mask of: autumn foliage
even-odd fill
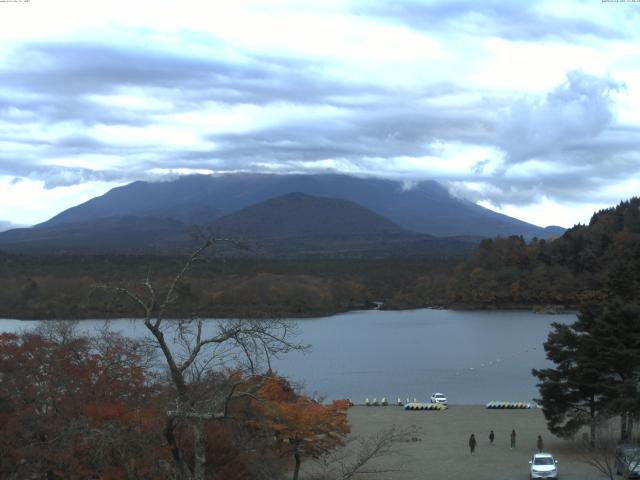
[[[87,478],[99,471],[102,479],[131,478],[145,478],[144,473],[151,470],[136,445],[158,443],[153,441],[154,433],[158,426],[157,405],[153,404],[155,394],[145,381],[133,343],[122,338],[115,339],[108,349],[93,345],[83,337],[61,340],[33,334],[1,334],[0,339],[0,428],[4,434],[0,438],[0,477],[5,478]]]
[[[165,466],[171,462],[171,454],[165,436],[166,412],[174,400],[172,387],[163,377],[147,367],[145,352],[140,343],[111,333],[92,339],[80,335],[62,339],[50,334],[0,334],[0,478],[13,480],[27,478],[54,480],[62,479],[149,480],[167,478]],[[256,393],[251,399],[233,404],[229,421],[209,422],[205,429],[207,441],[207,478],[222,480],[278,478],[294,468],[297,473],[301,459],[318,456],[340,445],[349,428],[345,413],[346,405],[324,406],[296,393],[285,379],[273,375],[253,377],[243,380],[238,372],[223,372],[205,381],[252,384]],[[176,442],[183,458],[191,458],[194,448],[188,422],[178,423],[175,430]]]
[[[294,459],[294,471],[293,478],[297,479],[302,460],[307,457],[317,458],[342,445],[345,438],[350,432],[350,427],[347,421],[346,411],[348,407],[348,402],[342,401],[336,401],[331,406],[326,406],[313,400],[306,396],[297,394],[286,380],[275,375],[267,379],[260,391],[260,397],[265,400],[260,407],[265,411],[264,424],[267,428],[274,432],[278,451],[283,455]]]

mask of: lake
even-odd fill
[[[543,368],[551,364],[545,358],[542,346],[553,322],[572,323],[576,315],[540,315],[523,311],[463,311],[420,309],[405,311],[358,311],[327,317],[295,320],[299,331],[297,341],[313,345],[309,353],[293,353],[273,362],[274,369],[294,382],[304,382],[304,390],[310,395],[327,399],[350,398],[357,404],[369,399],[385,397],[393,402],[398,397],[427,401],[432,392],[444,392],[451,404],[483,404],[491,400],[512,401],[530,401],[537,396],[536,380],[530,373],[532,368]],[[147,333],[140,320],[110,320],[112,328],[133,337]],[[0,320],[0,331],[14,331],[31,327],[37,323],[12,320]],[[89,332],[104,323],[96,320],[82,321],[81,330]]]

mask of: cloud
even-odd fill
[[[465,32],[487,36],[495,36],[513,40],[537,40],[555,38],[570,40],[586,36],[610,39],[624,38],[628,36],[618,23],[603,22],[604,15],[600,11],[599,20],[594,20],[593,12],[585,12],[582,16],[577,4],[573,3],[567,5],[567,11],[563,11],[551,2],[518,2],[498,0],[487,0],[480,2],[472,0],[452,0],[444,2],[411,0],[398,0],[393,2],[366,2],[357,4],[356,11],[403,23],[419,30],[430,31],[437,29],[453,30],[457,33]],[[550,5],[555,8],[544,8]]]
[[[218,147],[212,154],[233,163],[257,160],[277,162],[311,162],[332,159],[344,159],[356,162],[360,159],[373,157],[388,158],[405,156],[418,157],[434,153],[432,144],[436,141],[488,141],[490,137],[486,133],[491,123],[491,119],[471,108],[454,111],[433,107],[415,108],[420,101],[410,102],[397,97],[395,105],[378,104],[370,110],[356,109],[340,113],[334,118],[320,118],[316,116],[293,123],[285,122],[259,131],[239,134],[212,135],[211,139]]]
[[[2,232],[13,229],[25,227],[27,225],[22,225],[16,224],[12,222],[4,220],[0,220],[0,232]]]
[[[18,130],[13,123],[0,124],[0,143],[4,138],[8,144],[6,160],[0,160],[0,173],[44,180],[45,189],[91,181],[121,181],[149,178],[149,170],[201,169],[259,171],[267,164],[277,171],[326,171],[327,164],[336,161],[349,169],[366,169],[371,162],[366,159],[429,155],[433,141],[489,142],[493,119],[486,113],[489,105],[477,92],[450,82],[427,82],[416,89],[391,87],[368,80],[356,81],[325,73],[328,65],[316,59],[297,59],[237,52],[233,55],[213,37],[207,37],[210,55],[159,48],[144,49],[116,42],[28,42],[17,46],[0,72],[0,110],[12,112],[22,121]],[[459,95],[471,96],[454,109],[437,101]],[[28,59],[28,69],[16,59]]]
[[[473,174],[456,179],[449,179],[447,183],[453,194],[500,208],[509,206],[524,207],[535,204],[578,205],[587,201],[601,205],[613,204],[636,193],[628,180],[640,175],[640,127],[617,123],[613,92],[626,93],[624,84],[609,77],[589,75],[581,71],[569,71],[565,82],[541,96],[527,96],[516,100],[509,108],[496,128],[496,145],[502,152],[501,157],[480,160],[473,167]]]
[[[587,143],[574,150],[548,155],[541,161],[533,161],[510,167],[509,170],[499,169],[492,173],[478,172],[473,176],[466,176],[445,181],[455,194],[473,201],[486,201],[497,207],[502,207],[506,205],[523,206],[538,203],[545,198],[561,203],[581,204],[588,200],[603,205],[610,205],[637,194],[637,190],[621,186],[631,178],[637,178],[640,174],[640,139],[635,142],[635,151],[628,148],[618,151],[618,146],[611,149],[602,142],[591,142],[595,151],[589,151]]]
[[[320,73],[325,63],[318,59],[296,59],[237,51],[230,59],[226,48],[213,36],[208,37],[207,52],[192,52],[188,43],[180,50],[172,46],[149,44],[154,40],[139,32],[135,37],[135,43],[128,44],[111,41],[88,41],[80,43],[74,41],[32,42],[19,45],[5,62],[6,66],[0,74],[3,89],[20,91],[19,96],[0,96],[5,108],[13,107],[19,110],[30,110],[38,106],[41,113],[50,113],[52,119],[82,118],[83,110],[90,106],[86,120],[113,121],[138,124],[132,105],[118,104],[118,95],[129,88],[135,96],[149,95],[149,100],[166,99],[166,106],[176,108],[190,107],[206,101],[227,104],[263,104],[284,101],[308,104],[324,100],[329,96],[358,94],[364,85],[334,79],[328,80]],[[96,114],[104,113],[113,110],[106,118],[91,118]],[[155,108],[137,108],[144,115]],[[103,102],[92,101],[98,95],[103,95]],[[42,109],[44,99],[53,102]],[[365,89],[374,91],[374,84],[369,84]],[[109,95],[113,95],[114,103],[109,104]],[[138,47],[137,43],[146,44],[144,48]],[[120,105],[123,111],[117,112]]]
[[[41,181],[44,189],[53,189],[57,187],[77,185],[89,182],[115,182],[126,183],[139,176],[145,179],[156,179],[152,174],[139,170],[137,166],[133,166],[128,172],[121,169],[112,169],[100,170],[87,168],[59,167],[44,165],[32,164],[0,158],[0,176],[14,176],[8,184],[17,185],[26,180]]]
[[[35,174],[30,175],[31,179],[44,180],[44,189],[53,189],[59,187],[66,187],[91,182],[126,182],[127,175],[123,175],[123,172],[113,171],[98,171],[89,169],[75,168],[63,168],[61,169],[48,169]]]
[[[506,153],[507,164],[521,163],[531,159],[559,152],[574,144],[597,137],[601,133],[610,125],[613,117],[610,93],[618,90],[624,86],[610,78],[603,78],[586,74],[580,71],[567,72],[567,81],[553,90],[543,98],[525,98],[512,105],[507,119],[501,129],[497,143]]]

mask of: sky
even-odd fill
[[[2,0],[0,4],[0,229],[42,222],[61,211],[134,180],[161,181],[192,173],[343,173],[403,180],[407,186],[424,179],[438,180],[457,196],[541,226],[587,223],[595,210],[611,206],[640,192],[640,2],[603,1],[407,0],[320,0],[148,1]]]

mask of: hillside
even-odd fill
[[[449,294],[452,303],[478,306],[550,304],[573,307],[585,300],[605,298],[612,282],[616,282],[616,291],[640,292],[640,198],[633,198],[614,207],[594,213],[588,225],[577,225],[553,241],[534,241],[527,243],[521,237],[501,238],[483,241],[471,257],[459,266],[450,285]]]
[[[317,197],[301,193],[295,192],[266,200],[221,218],[212,224],[214,229],[237,236],[249,238],[325,237],[332,236],[403,234],[408,233],[389,220],[353,202],[341,199]]]
[[[64,211],[41,225],[48,226],[82,222],[110,217],[129,216],[168,218],[188,224],[207,225],[224,216],[272,198],[295,192],[316,196],[348,200],[383,216],[410,232],[440,236],[478,236],[487,237],[513,235],[544,238],[561,234],[564,230],[556,226],[548,230],[492,211],[465,200],[454,197],[441,185],[433,181],[418,182],[410,188],[397,181],[336,175],[239,175],[193,176],[183,177],[173,181],[153,183],[137,182],[113,189],[106,194]]]
[[[0,233],[0,248],[21,251],[43,251],[72,252],[101,251],[138,252],[146,249],[155,250],[168,250],[184,246],[188,239],[186,225],[170,218],[160,218],[128,216],[102,218],[61,224],[49,224],[28,228],[15,229]]]

